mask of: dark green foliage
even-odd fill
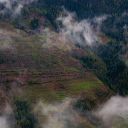
[[[105,81],[105,76],[107,71],[106,66],[106,65],[97,55],[91,54],[90,55],[79,58],[79,59],[82,63],[84,67],[93,70],[91,71],[95,71],[94,72],[98,77],[104,81]]]
[[[118,86],[116,88],[120,94],[124,95],[128,94],[128,68],[126,68],[123,72],[118,75],[118,79],[117,83],[118,81]]]
[[[124,26],[128,25],[128,18],[126,14],[122,14],[119,16],[112,16],[108,18],[106,19],[108,20],[105,20],[102,26],[102,30],[105,34],[111,38],[113,38],[118,41],[123,41],[121,40],[125,41]]]
[[[96,16],[108,15],[108,17],[104,22],[102,26],[102,31],[106,36],[112,40],[115,40],[115,42],[111,42],[105,45],[101,45],[95,53],[96,55],[91,55],[79,58],[82,63],[86,68],[91,69],[93,70],[98,77],[109,85],[112,89],[116,91],[120,94],[124,95],[128,93],[128,69],[124,63],[120,58],[121,53],[123,44],[121,44],[121,42],[125,42],[125,37],[124,30],[124,26],[128,26],[128,17],[126,13],[124,13],[128,11],[128,0],[38,0],[31,3],[31,4],[24,7],[20,16],[13,21],[14,25],[21,29],[27,30],[28,32],[28,28],[34,30],[40,27],[40,18],[44,17],[47,21],[51,24],[47,26],[52,26],[57,30],[56,18],[62,13],[64,7],[67,11],[74,12],[77,14],[78,20],[90,18],[94,18]],[[16,57],[9,56],[3,55],[0,52],[0,62],[1,64],[8,63],[6,64],[11,63],[14,68],[14,63],[16,59]],[[32,60],[33,64],[40,68],[41,63],[45,64],[43,60],[38,59],[36,54],[33,55],[29,56],[26,60],[29,62],[28,60]],[[4,18],[9,20],[9,13],[5,13],[4,17],[0,17],[2,21]],[[25,62],[24,59],[23,57],[23,62]],[[47,63],[46,61],[46,65],[48,65]],[[2,9],[2,4],[1,7]],[[36,64],[35,62],[36,59]]]
[[[56,19],[62,12],[63,8],[71,12],[75,12],[77,15],[79,19],[91,18],[96,16],[105,15],[103,14],[111,15],[111,18],[108,19],[111,21],[107,21],[106,26],[105,24],[104,30],[107,34],[111,35],[114,37],[116,36],[117,38],[122,39],[122,30],[121,28],[123,24],[124,26],[124,21],[127,22],[127,16],[121,21],[118,20],[119,17],[122,17],[120,18],[121,20],[123,16],[122,16],[124,12],[127,12],[128,8],[128,0],[37,0],[28,5],[24,6],[23,10],[22,11],[21,16],[18,16],[19,21],[16,21],[20,23],[17,23],[15,21],[15,24],[18,24],[18,27],[22,29],[23,26],[21,22],[22,21],[23,23],[25,19],[31,18],[31,17],[33,14],[38,17],[39,16],[45,16],[45,17],[51,24],[53,26],[57,29]],[[6,19],[7,21],[11,21],[11,16],[10,11],[6,11],[8,12],[3,14],[5,15],[0,15],[1,20],[2,19]],[[113,24],[109,24],[113,19],[119,22],[117,23],[116,24],[117,28],[116,29],[113,33],[111,29],[112,28],[114,28],[115,23]],[[36,25],[37,26],[38,23],[34,24],[34,29]],[[119,31],[118,31],[118,28],[120,28]],[[1,8],[3,8],[2,6],[1,4]],[[14,20],[18,18],[13,19]],[[109,26],[112,25],[112,27]],[[20,24],[21,24],[21,26],[19,25]],[[32,28],[33,30],[33,27]],[[117,33],[119,34],[116,34]]]
[[[55,10],[59,10],[62,6],[63,7],[70,11],[75,11],[80,18],[85,17],[83,18],[97,15],[106,14],[104,13],[108,14],[117,15],[127,10],[128,8],[128,0],[117,0],[119,1],[111,0],[45,0],[41,1],[43,0],[38,0],[38,6],[54,8]],[[52,12],[51,13],[52,15]]]
[[[96,51],[91,51],[95,53],[94,54],[90,54],[86,56],[79,58],[78,58],[82,63],[84,67],[92,70],[98,77],[99,78],[105,83],[112,89],[116,92],[121,95],[125,95],[128,94],[128,82],[127,84],[128,78],[128,68],[125,64],[121,59],[121,56],[123,47],[125,47],[125,43],[120,42],[116,42],[112,41],[114,42],[109,42],[108,44],[104,45],[100,45],[97,49]]]
[[[33,29],[37,29],[39,26],[39,20],[35,18],[30,22],[31,29],[32,28]]]
[[[106,15],[110,16],[105,22],[102,27],[103,27],[102,30],[106,35],[117,40],[124,40],[124,30],[123,28],[125,24],[128,25],[127,14],[125,17],[124,15],[125,11],[126,13],[128,9],[128,0],[82,0],[36,0],[38,1],[34,1],[30,4],[25,6],[24,7],[20,16],[16,17],[13,19],[9,18],[9,13],[5,13],[4,16],[0,16],[1,19],[6,19],[9,23],[11,20],[16,27],[24,30],[28,32],[28,29],[34,30],[39,27],[41,26],[39,24],[40,20],[40,16],[42,19],[42,15],[44,17],[46,21],[47,22],[42,25],[46,26],[47,23],[51,23],[47,25],[50,27],[52,26],[55,29],[53,30],[58,30],[58,26],[56,22],[56,18],[62,13],[63,9],[64,8],[70,12],[75,12],[79,20],[84,19],[92,18],[96,16],[101,16]],[[37,19],[33,19],[31,22],[31,18],[33,18],[33,16]]]
[[[74,107],[80,111],[80,112],[84,112],[92,110],[96,105],[95,101],[90,99],[84,98],[82,99],[78,99],[74,106]]]
[[[18,128],[35,128],[36,120],[34,116],[31,112],[30,108],[27,102],[26,101],[22,101],[19,100],[15,101],[15,117]]]
[[[124,95],[128,93],[128,82],[127,84],[128,78],[128,69],[126,65],[125,65],[123,61],[120,60],[120,57],[123,45],[119,44],[120,43],[111,42],[104,46],[101,46],[99,49],[98,55],[99,53],[99,55],[106,64],[107,68],[106,78],[109,85],[111,85],[111,87],[119,93],[119,94]]]

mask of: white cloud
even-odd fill
[[[19,15],[22,9],[25,5],[29,4],[34,1],[36,0],[25,0],[27,1],[23,0],[0,0],[0,3],[4,5],[5,8],[2,10],[1,9],[1,13],[5,13],[7,10],[7,12],[10,11],[11,12],[13,16]],[[15,3],[15,7],[14,5]]]
[[[10,122],[9,118],[12,114],[13,112],[11,106],[8,104],[7,103],[3,111],[3,112],[0,116],[0,128],[11,128],[11,127],[13,123],[14,122]],[[11,117],[11,119],[12,119],[12,118]]]
[[[99,33],[100,29],[101,26],[103,21],[108,17],[106,16],[95,17],[92,19],[87,19],[79,21],[78,22],[75,18],[75,14],[74,13],[70,13],[66,11],[65,10],[65,15],[58,18],[57,21],[58,21],[62,23],[62,27],[60,27],[60,32],[74,42],[81,45],[90,45],[90,46],[94,44],[99,41],[97,34]]]
[[[36,107],[36,110],[40,111],[41,114],[46,117],[47,120],[42,124],[42,128],[74,128],[78,125],[78,121],[76,120],[78,116],[76,112],[73,110],[71,105],[72,99],[67,99],[69,98],[65,99],[62,103],[54,104],[48,104],[41,102],[38,103]]]
[[[105,125],[113,125],[111,124],[116,120],[116,123],[117,124],[121,123],[117,121],[119,120],[117,120],[116,119],[120,119],[124,121],[128,121],[128,97],[114,96],[115,97],[111,97],[102,107],[103,108],[98,108],[100,109],[96,112],[96,116],[97,114],[99,118],[103,120],[101,121],[103,121]]]

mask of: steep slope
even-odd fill
[[[37,125],[45,125],[43,124],[42,115],[37,115],[33,117],[32,112],[26,112],[29,108],[34,109],[39,101],[48,103],[52,104],[57,103],[59,104],[68,98],[79,99],[80,102],[89,102],[90,106],[86,106],[89,110],[94,108],[107,99],[113,94],[94,74],[91,70],[86,69],[86,67],[83,67],[80,61],[74,57],[74,53],[79,53],[76,55],[81,56],[89,54],[84,50],[75,46],[76,45],[66,39],[61,35],[55,32],[45,29],[42,33],[34,35],[30,35],[22,30],[15,29],[12,25],[5,23],[1,22],[0,25],[0,59],[0,75],[1,73],[0,82],[0,101],[3,103],[0,105],[1,109],[2,119],[6,121],[6,116],[12,118],[12,122],[16,121],[13,125],[13,123],[9,124],[12,128],[15,123],[17,127],[23,127],[26,125],[26,121],[28,121],[28,126],[35,126],[35,117],[38,121]],[[78,125],[92,127],[91,123],[88,119],[86,120],[81,116],[79,114],[79,121]],[[8,110],[8,106],[12,106],[12,111]],[[35,114],[39,113],[36,110]],[[19,113],[18,116],[14,114]],[[21,116],[23,118],[17,118]],[[23,123],[17,123],[21,121]],[[24,118],[26,120],[21,120]],[[33,120],[33,123],[30,121]]]
[[[91,0],[87,1],[79,0],[44,0],[10,1],[0,2],[0,53],[0,103],[1,112],[0,121],[0,128],[2,119],[5,122],[3,126],[7,127],[30,128],[76,128],[117,127],[121,128],[128,126],[126,116],[121,117],[120,114],[114,114],[113,120],[110,113],[111,121],[105,118],[109,116],[109,112],[104,115],[104,106],[101,110],[103,111],[98,113],[96,109],[113,95],[113,91],[123,96],[128,94],[128,86],[127,47],[127,36],[128,32],[127,27],[128,24],[127,19],[127,0],[116,1],[104,0]],[[117,103],[113,101],[112,106],[114,103],[115,113],[118,108],[115,104],[123,105],[120,101],[120,97],[117,97]],[[123,102],[124,112],[119,109],[124,115],[125,111],[125,103],[126,98]],[[105,105],[111,106],[111,98]],[[5,124],[8,122],[9,126]]]

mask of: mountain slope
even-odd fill
[[[128,0],[87,0],[38,0],[4,1],[4,0],[0,2],[0,109],[0,128],[2,119],[5,122],[4,127],[25,128],[83,128],[95,128],[99,127],[103,128],[110,127],[122,128],[128,126],[125,114],[127,110],[125,102],[128,99],[120,98],[119,96],[112,98],[101,108],[102,104],[109,99],[112,95],[117,94],[125,96],[128,94],[128,85],[127,46],[128,42],[127,38],[128,32],[128,23],[127,12]],[[109,106],[115,109],[111,112]],[[122,113],[121,117],[117,112]],[[105,110],[108,110],[107,115]]]

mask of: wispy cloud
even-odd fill
[[[35,0],[25,0],[27,1],[23,0],[0,0],[0,4],[4,5],[3,6],[3,7],[0,11],[0,13],[5,14],[5,13],[9,13],[13,16],[19,15],[21,11],[24,6],[33,2]]]
[[[79,21],[76,20],[76,15],[74,13],[70,13],[66,11],[65,11],[63,16],[61,16],[56,20],[59,21],[61,23],[60,32],[68,38],[74,42],[81,45],[90,45],[90,46],[100,41],[98,37],[99,36],[97,36],[100,31],[100,26],[101,28],[102,22],[108,17],[106,16],[95,17],[92,19],[86,19]]]

